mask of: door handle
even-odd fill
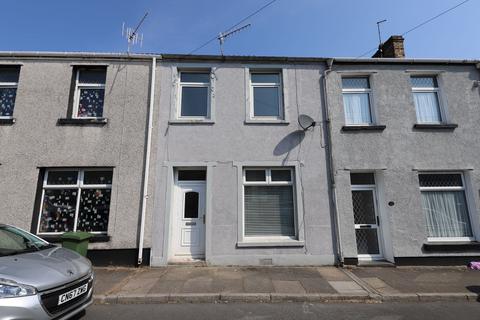
[[[205,224],[206,220],[206,214],[204,214],[203,217],[203,224]]]
[[[380,226],[380,221],[379,216],[376,216],[377,224],[377,226]]]
[[[371,228],[371,225],[360,225],[360,228]]]

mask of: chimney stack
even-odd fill
[[[379,48],[376,53],[371,58],[405,58],[404,43],[404,38],[399,35],[393,35],[387,40],[379,46]]]

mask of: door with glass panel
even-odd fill
[[[359,259],[368,260],[383,259],[381,241],[381,231],[379,227],[379,222],[380,222],[377,211],[376,195],[375,186],[352,186],[352,199],[354,218],[356,240],[358,256]]]
[[[198,259],[204,258],[205,254],[205,198],[206,185],[205,180],[194,180],[200,175],[204,177],[204,171],[180,171],[177,176],[177,180],[175,188],[174,205],[174,217],[172,235],[172,256],[177,258]],[[182,180],[183,176],[190,180]]]

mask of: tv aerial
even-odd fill
[[[125,27],[125,22],[123,22],[122,27],[122,37],[126,38],[128,43],[127,48],[127,53],[130,53],[130,50],[131,46],[139,44],[141,48],[143,44],[143,34],[139,34],[138,31],[141,25],[142,25],[148,14],[148,12],[146,12],[142,19],[140,21],[135,28]]]
[[[232,31],[220,32],[219,36],[217,38],[219,41],[220,49],[222,57],[224,54],[223,47],[224,41],[225,43],[226,38],[247,28],[251,26],[251,24],[248,24],[233,30]]]

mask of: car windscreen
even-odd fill
[[[14,227],[10,226],[0,226],[0,256],[6,256],[30,252],[40,251],[51,247],[52,245],[24,231]]]

